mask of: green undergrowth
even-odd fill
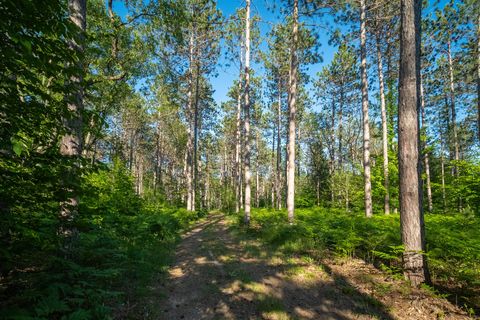
[[[123,166],[117,165],[112,169],[98,171],[87,176],[83,182],[78,218],[73,226],[76,234],[67,246],[58,236],[58,202],[51,201],[51,210],[43,212],[33,229],[22,229],[23,224],[31,223],[38,213],[28,217],[22,215],[21,208],[13,208],[10,213],[16,229],[0,250],[2,267],[0,279],[0,319],[111,319],[116,318],[143,319],[145,303],[141,302],[151,294],[150,287],[152,280],[166,270],[171,252],[181,233],[204,214],[166,207],[161,204],[145,200],[135,194],[132,180]]]
[[[402,251],[399,215],[376,215],[368,220],[360,213],[349,213],[339,210],[322,208],[296,209],[295,223],[291,225],[286,222],[286,211],[274,211],[267,209],[253,209],[249,232],[284,253],[293,254],[333,255],[344,257],[357,257],[374,264],[392,275],[401,277],[401,261]],[[458,294],[476,308],[480,307],[479,295],[480,283],[480,221],[478,217],[455,214],[450,215],[429,214],[425,215],[427,250],[430,271],[435,284]],[[242,217],[238,215],[237,223],[242,224]]]

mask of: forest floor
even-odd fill
[[[380,271],[360,260],[354,259],[339,259],[315,257],[311,255],[287,255],[272,248],[253,238],[229,222],[225,215],[216,214],[210,216],[185,234],[175,253],[174,262],[168,271],[168,276],[153,287],[156,296],[149,302],[154,313],[149,315],[154,319],[336,319],[470,319],[464,311],[434,293],[424,289],[412,289],[403,281]]]

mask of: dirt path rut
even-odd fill
[[[161,289],[164,297],[157,306],[159,313],[155,318],[174,320],[179,319],[467,319],[464,313],[444,300],[413,291],[358,260],[328,263],[321,263],[308,256],[287,256],[264,247],[256,240],[243,237],[237,232],[230,230],[223,215],[211,215],[207,221],[198,225],[184,236],[175,253],[175,261],[169,270],[169,274],[165,284]]]

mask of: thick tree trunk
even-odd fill
[[[429,280],[426,262],[424,240],[424,228],[423,213],[421,209],[421,200],[419,169],[419,149],[418,106],[420,102],[419,92],[420,86],[420,26],[421,0],[401,0],[400,66],[399,83],[399,97],[398,104],[399,108],[398,123],[399,167],[400,206],[402,241],[404,246],[403,265],[405,276],[415,287]]]
[[[385,189],[384,204],[384,209],[386,215],[390,214],[390,198],[389,189],[388,150],[388,139],[387,120],[386,105],[385,101],[384,84],[384,79],[381,47],[380,42],[380,36],[377,30],[376,37],[377,65],[378,69],[379,91],[380,97],[381,111],[382,131],[383,163],[384,185]]]
[[[62,155],[74,158],[81,158],[83,147],[83,123],[82,114],[84,107],[84,89],[82,85],[83,79],[83,64],[80,60],[77,65],[77,74],[72,76],[70,80],[75,93],[68,100],[68,109],[72,116],[64,121],[67,132],[61,139],[60,152]],[[84,43],[86,28],[86,0],[68,0],[68,6],[70,15],[70,19],[77,28],[78,38],[70,40],[70,45],[71,49],[77,51],[81,57],[84,50]],[[60,232],[68,237],[72,237],[77,231],[73,228],[69,226],[74,220],[78,212],[79,201],[77,192],[73,186],[66,187],[70,197],[60,205],[60,215],[63,225]],[[72,178],[78,176],[79,162],[71,169]]]
[[[250,222],[251,200],[251,182],[250,159],[251,154],[250,135],[250,71],[250,4],[250,0],[246,0],[245,41],[245,109],[244,113],[245,119],[244,123],[245,139],[245,157],[244,161],[245,179],[245,190],[244,221],[247,226]]]
[[[294,208],[295,186],[295,154],[296,114],[296,108],[298,68],[297,55],[298,31],[298,0],[294,0],[293,5],[293,24],[292,37],[290,69],[289,100],[289,129],[288,152],[287,175],[287,203],[288,219],[291,224],[294,219]]]
[[[366,34],[366,7],[365,0],[360,0],[360,31],[361,53],[361,68],[362,90],[362,103],[363,125],[363,156],[364,178],[364,191],[365,213],[366,217],[371,217],[372,215],[371,177],[370,158],[370,139],[369,116],[368,86],[367,65]]]
[[[428,210],[430,213],[433,209],[433,205],[431,186],[430,167],[429,162],[429,155],[426,149],[427,147],[427,141],[426,137],[427,133],[426,120],[425,103],[424,96],[424,92],[422,79],[420,79],[420,89],[421,109],[422,129],[424,136],[422,139],[422,152],[424,163],[425,169],[424,167],[426,178],[427,199],[428,205]]]

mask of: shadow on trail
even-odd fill
[[[221,216],[212,216],[210,221],[197,226],[187,234],[176,252],[176,262],[170,270],[170,278],[163,292],[167,297],[160,307],[157,318],[164,319],[338,319],[394,319],[383,304],[374,298],[359,291],[344,277],[334,272],[326,265],[318,265],[312,270],[312,263],[304,262],[299,259],[286,259],[278,256],[278,252],[259,246],[242,244],[239,239],[233,238]],[[299,273],[301,279],[296,279]]]

